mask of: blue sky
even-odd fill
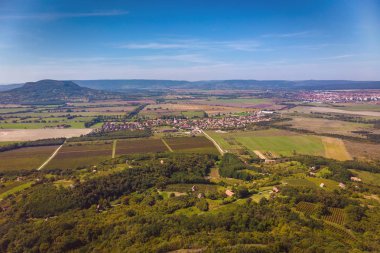
[[[67,0],[63,1],[43,0],[0,0],[0,83],[31,81],[47,78],[58,79],[119,79],[126,78],[199,80],[212,79],[333,79],[380,80],[380,1],[372,0],[276,0],[255,1],[227,0],[212,1],[208,0],[96,1]]]

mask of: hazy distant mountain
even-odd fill
[[[71,101],[82,101],[97,100],[115,98],[121,98],[122,95],[114,92],[102,91],[80,86],[72,81],[43,80],[42,80],[35,82],[28,82],[23,85],[24,86],[1,92],[0,93],[0,103],[48,103],[55,102],[59,103]]]
[[[0,85],[0,103],[6,103],[3,101],[9,101],[20,99],[17,101],[27,101],[36,102],[35,97],[38,101],[50,101],[53,99],[60,101],[74,100],[101,99],[123,96],[127,96],[126,91],[128,91],[128,96],[138,95],[149,95],[148,89],[155,94],[166,89],[193,89],[216,90],[230,89],[243,90],[255,89],[268,90],[333,90],[356,89],[380,89],[380,81],[361,81],[339,80],[308,80],[298,81],[276,80],[212,80],[198,81],[168,80],[125,79],[127,80],[82,80],[64,81],[44,80],[33,83],[26,83],[23,87],[22,84]],[[125,92],[123,94],[115,93],[115,91]]]
[[[238,89],[242,90],[249,89],[295,89],[318,90],[325,90],[360,89],[380,89],[380,81],[360,81],[338,80],[310,80],[298,81],[276,80],[212,80],[189,82],[191,81],[161,80],[143,80],[134,79],[132,80],[75,80],[74,82],[86,87],[107,90],[116,90],[141,89],[171,89],[175,88],[180,89],[205,89],[209,90],[220,89]]]
[[[22,87],[24,85],[22,84],[8,84],[4,85],[0,85],[0,92],[10,90],[16,88]]]

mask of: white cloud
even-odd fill
[[[312,36],[316,33],[313,31],[299,31],[301,32],[285,33],[277,33],[265,34],[261,35],[261,37],[266,38],[286,38],[303,37],[307,37]]]
[[[71,18],[90,17],[97,17],[114,16],[118,16],[127,15],[129,11],[117,10],[112,10],[110,11],[89,12],[69,13],[46,13],[24,14],[14,14],[0,15],[0,19],[53,19]]]
[[[226,49],[242,51],[248,51],[265,50],[260,48],[260,43],[255,40],[217,41],[197,40],[183,40],[163,42],[159,42],[155,41],[151,42],[133,43],[122,44],[115,47],[122,48],[134,50],[135,49],[149,49],[153,50],[174,49],[190,49],[194,50],[198,49],[203,49],[207,50],[214,49],[224,50]]]

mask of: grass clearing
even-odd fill
[[[358,177],[361,178],[364,183],[373,185],[380,186],[380,173],[373,173],[365,171],[355,170],[349,170],[351,171],[356,174],[357,174]]]
[[[290,156],[296,153],[300,154],[323,155],[324,149],[321,139],[319,137],[313,136],[299,135],[301,136],[258,136],[236,137],[235,139],[243,145],[250,150],[258,150],[264,152],[273,152],[278,155]]]
[[[341,139],[326,137],[322,137],[322,141],[325,149],[325,155],[327,158],[331,158],[342,161],[347,160],[352,160],[351,156],[348,152],[344,143]]]
[[[30,187],[34,183],[32,182],[24,182],[20,184],[18,184],[10,189],[4,192],[0,193],[0,200],[3,199],[8,196],[12,194],[14,194]]]

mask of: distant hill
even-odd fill
[[[335,90],[358,89],[380,89],[380,81],[361,81],[339,80],[304,80],[298,81],[276,80],[215,80],[195,81],[173,80],[156,80],[134,79],[128,79],[124,80],[76,80],[66,81],[44,80],[23,84],[0,85],[0,103],[6,103],[10,101],[37,102],[51,101],[54,100],[60,101],[93,100],[115,98],[124,98],[131,99],[135,96],[157,95],[167,89],[189,89],[218,90],[234,89],[239,90],[248,90],[252,89],[263,90]]]
[[[121,98],[124,96],[118,93],[106,91],[102,91],[80,86],[72,81],[43,80],[35,82],[26,82],[23,86],[6,91],[0,92],[0,103],[20,103],[24,104],[33,103],[57,103],[82,101],[98,100],[116,98]]]
[[[189,82],[191,81],[171,80],[154,80],[134,79],[132,80],[75,80],[75,82],[85,87],[107,90],[119,91],[133,89],[203,89],[209,90],[226,89],[237,89],[241,90],[254,89],[264,89],[313,90],[332,90],[355,89],[380,89],[380,81],[361,81],[339,80],[308,80],[298,81],[276,80],[212,80]]]

